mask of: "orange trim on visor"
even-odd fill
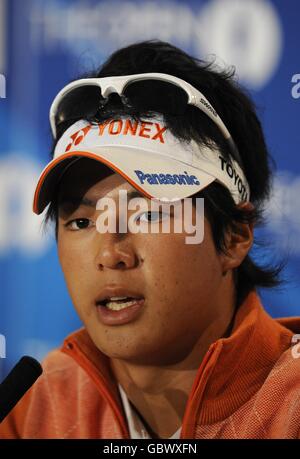
[[[94,154],[94,153],[83,151],[78,151],[74,152],[69,152],[62,155],[54,160],[52,160],[44,170],[40,177],[35,191],[33,205],[33,213],[39,214],[38,204],[40,192],[45,180],[49,173],[54,167],[65,159],[71,157],[76,156],[87,157],[98,161],[108,166],[121,175],[127,181],[145,196],[151,199],[153,197],[138,185],[129,177],[115,165],[106,159]],[[40,213],[44,210],[43,209]]]

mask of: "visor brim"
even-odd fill
[[[81,157],[89,158],[97,161],[108,167],[120,175],[143,195],[149,198],[166,199],[170,200],[181,199],[188,197],[203,189],[215,180],[213,176],[192,166],[177,160],[138,148],[119,146],[103,146],[99,147],[94,147],[93,150],[78,150],[70,151],[59,156],[48,164],[41,174],[37,184],[34,196],[33,210],[36,214],[40,214],[52,200],[61,178],[66,168],[71,166],[72,162]]]

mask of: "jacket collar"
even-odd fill
[[[258,390],[264,382],[276,362],[284,351],[291,346],[291,340],[292,332],[270,317],[263,308],[259,297],[255,291],[251,291],[240,307],[236,315],[231,335],[227,338],[219,339],[211,346],[213,350],[212,357],[207,365],[209,373],[205,387],[198,419],[200,424],[208,424],[225,419],[251,398]],[[200,382],[198,389],[202,386]]]
[[[196,424],[208,424],[220,421],[229,416],[254,395],[261,386],[279,357],[291,344],[292,331],[284,327],[300,321],[296,319],[273,320],[264,310],[258,295],[255,291],[251,291],[240,306],[236,314],[230,337],[220,339],[212,343],[200,365],[187,403],[183,423],[182,437],[191,436]],[[129,437],[118,387],[110,366],[110,359],[96,348],[84,327],[73,333],[65,340],[62,351],[68,354],[76,360],[80,366],[86,370],[114,411],[119,421],[125,437]]]

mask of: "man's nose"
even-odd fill
[[[138,257],[130,240],[123,235],[106,233],[101,235],[98,242],[97,253],[95,259],[96,266],[98,270],[111,269],[130,269],[136,267],[138,263]]]

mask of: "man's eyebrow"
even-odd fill
[[[135,189],[131,191],[130,190],[127,194],[127,198],[129,199],[138,198],[146,198],[146,196],[142,194],[142,193]]]

